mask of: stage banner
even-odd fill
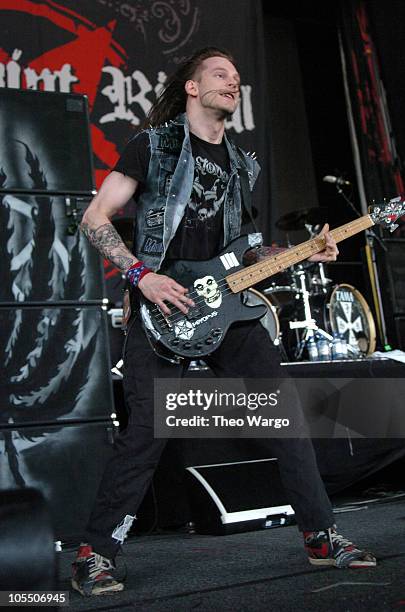
[[[97,186],[114,166],[127,141],[137,131],[169,75],[180,62],[198,48],[213,45],[229,49],[235,56],[241,71],[241,104],[227,125],[236,142],[250,152],[255,151],[264,170],[256,198],[258,209],[263,208],[263,215],[259,215],[259,224],[266,226],[267,184],[266,174],[267,158],[265,119],[266,85],[260,0],[223,0],[219,2],[212,0],[94,0],[90,2],[83,0],[0,0],[1,37],[0,48],[0,87],[33,89],[86,94],[89,101],[92,143]]]
[[[362,207],[365,214],[367,206],[373,202],[379,203],[385,198],[389,199],[405,193],[401,164],[395,142],[395,136],[391,124],[388,103],[379,65],[378,50],[375,45],[369,20],[367,3],[362,0],[350,1],[345,0],[341,5],[341,51],[343,62],[349,120],[351,128],[355,162],[357,167],[358,181]],[[401,221],[395,235],[403,235],[405,225]]]

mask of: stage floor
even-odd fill
[[[126,586],[124,592],[87,599],[78,594],[71,591],[70,610],[81,610],[172,612],[198,610],[209,612],[303,611],[376,612],[405,609],[405,498],[395,501],[371,503],[362,509],[335,515],[340,533],[375,553],[379,561],[377,568],[365,570],[338,570],[334,568],[313,568],[307,561],[302,544],[302,539],[295,526],[286,527],[227,536],[175,535],[155,535],[133,538],[128,541],[118,563],[119,568],[127,567]],[[60,579],[58,587],[62,590],[69,590],[70,564],[75,554],[68,550],[59,554]]]

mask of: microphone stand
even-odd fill
[[[369,277],[370,281],[380,338],[383,346],[385,350],[389,350],[389,345],[386,330],[386,326],[380,286],[378,275],[377,263],[375,247],[375,241],[377,241],[381,248],[386,252],[387,248],[373,229],[369,228],[365,230],[366,241],[365,250]],[[335,184],[338,193],[349,205],[358,217],[361,216],[351,200],[346,195],[338,183]]]

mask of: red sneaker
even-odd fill
[[[111,572],[115,570],[115,566],[112,561],[94,552],[89,544],[82,544],[79,548],[75,562],[72,563],[72,587],[84,596],[88,597],[92,595],[97,595],[119,591],[125,589],[123,583],[116,580]]]
[[[304,532],[304,538],[305,548],[308,554],[309,562],[314,565],[321,566],[334,566],[338,568],[364,568],[375,567],[377,563],[376,559],[372,553],[358,549],[354,544],[337,533],[334,527],[324,531]]]

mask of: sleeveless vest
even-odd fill
[[[184,113],[169,123],[161,127],[148,129],[150,144],[150,159],[146,183],[137,201],[133,252],[137,258],[145,262],[148,267],[155,271],[159,270],[169,247],[183,216],[191,195],[194,176],[194,159],[192,153],[188,121]],[[242,165],[235,145],[224,135],[230,161],[230,176],[224,201],[223,221],[224,225],[224,246],[240,235],[242,206],[240,182],[238,172]],[[252,190],[260,169],[259,164],[245,153],[238,149],[243,158],[248,172],[250,190]]]

